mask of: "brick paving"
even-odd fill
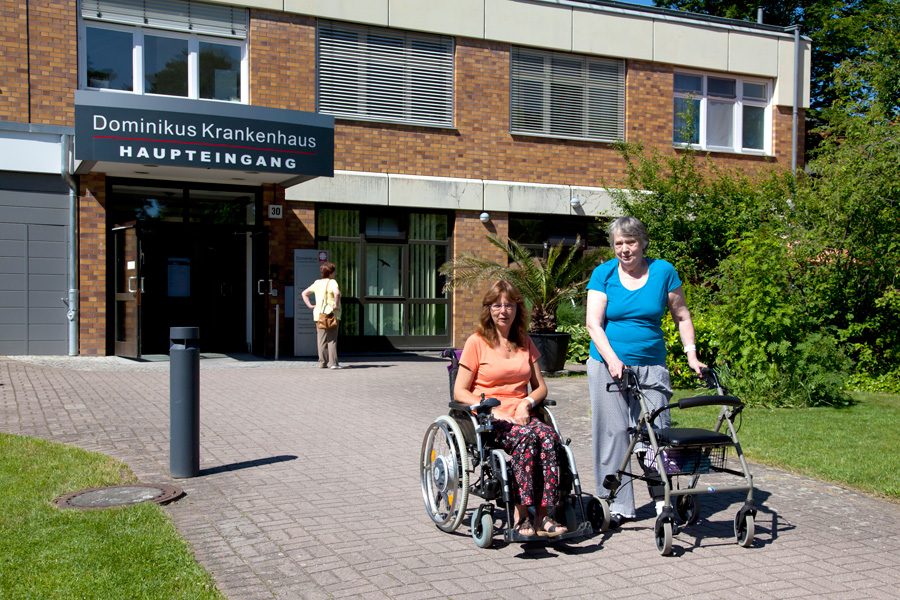
[[[224,594],[230,599],[426,598],[593,598],[599,596],[674,598],[896,598],[900,579],[900,506],[829,484],[753,465],[759,511],[753,548],[738,548],[733,539],[732,522],[743,495],[703,495],[701,522],[677,534],[672,556],[660,557],[652,540],[653,510],[644,486],[638,486],[639,518],[618,531],[560,545],[507,545],[496,535],[493,549],[478,549],[465,522],[455,534],[442,533],[430,523],[422,502],[417,465],[422,436],[428,424],[445,411],[447,394],[446,363],[434,355],[341,358],[347,370],[324,370],[307,361],[263,361],[242,357],[210,357],[201,361],[201,476],[175,480],[168,477],[169,379],[166,362],[135,363],[115,358],[63,357],[0,358],[0,430],[70,444],[122,459],[144,482],[180,485],[188,495],[165,508]],[[558,425],[572,445],[585,490],[593,492],[586,377],[549,379]]]

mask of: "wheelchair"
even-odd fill
[[[483,501],[474,508],[470,521],[471,534],[478,547],[487,548],[492,545],[496,524],[499,520],[505,542],[555,542],[592,535],[594,529],[605,530],[609,522],[608,507],[592,496],[584,497],[569,442],[560,436],[560,502],[550,513],[551,518],[565,525],[568,531],[555,537],[521,535],[512,524],[515,483],[507,457],[500,444],[494,440],[491,410],[501,403],[495,398],[483,398],[480,403],[472,406],[453,401],[453,389],[459,366],[459,354],[454,348],[443,351],[442,356],[450,359],[450,394],[449,413],[438,417],[428,428],[423,440],[420,459],[420,479],[425,506],[429,516],[439,529],[445,532],[453,532],[461,525],[465,517],[470,496],[476,496]],[[560,434],[556,422],[548,407],[556,405],[554,401],[546,399],[538,404],[537,416]]]

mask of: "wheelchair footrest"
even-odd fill
[[[530,536],[522,536],[519,532],[512,528],[507,529],[504,535],[504,540],[513,543],[538,542],[553,542],[587,536],[593,534],[593,529],[588,521],[582,521],[575,530],[569,531],[554,537],[536,535]]]

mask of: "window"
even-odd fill
[[[534,135],[616,142],[624,138],[624,110],[625,64],[623,60],[596,58],[568,54],[513,48],[511,54],[510,131],[515,134]]]
[[[771,153],[771,120],[769,106],[769,83],[739,78],[687,73],[674,73],[674,94],[673,141],[675,145],[695,144],[703,149],[751,153]]]
[[[340,118],[439,127],[453,127],[453,42],[451,38],[319,21],[317,38],[317,110]]]
[[[182,0],[83,0],[81,15],[81,51],[80,85],[81,89],[96,89],[246,103],[248,84],[246,42],[248,14],[246,10]]]
[[[450,217],[447,213],[401,211],[371,207],[357,209],[320,207],[317,212],[317,248],[329,251],[329,261],[335,264],[342,294],[341,332],[353,347],[371,349],[385,343],[390,347],[424,347],[439,346],[449,343],[450,327],[449,299],[443,288],[446,279],[437,270],[449,259]]]

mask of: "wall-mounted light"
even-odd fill
[[[574,197],[570,199],[570,204],[573,209],[577,209],[581,207],[581,202],[579,198],[575,197]]]
[[[486,212],[482,212],[479,216],[480,221],[483,223],[488,223],[490,220],[490,214]]]

